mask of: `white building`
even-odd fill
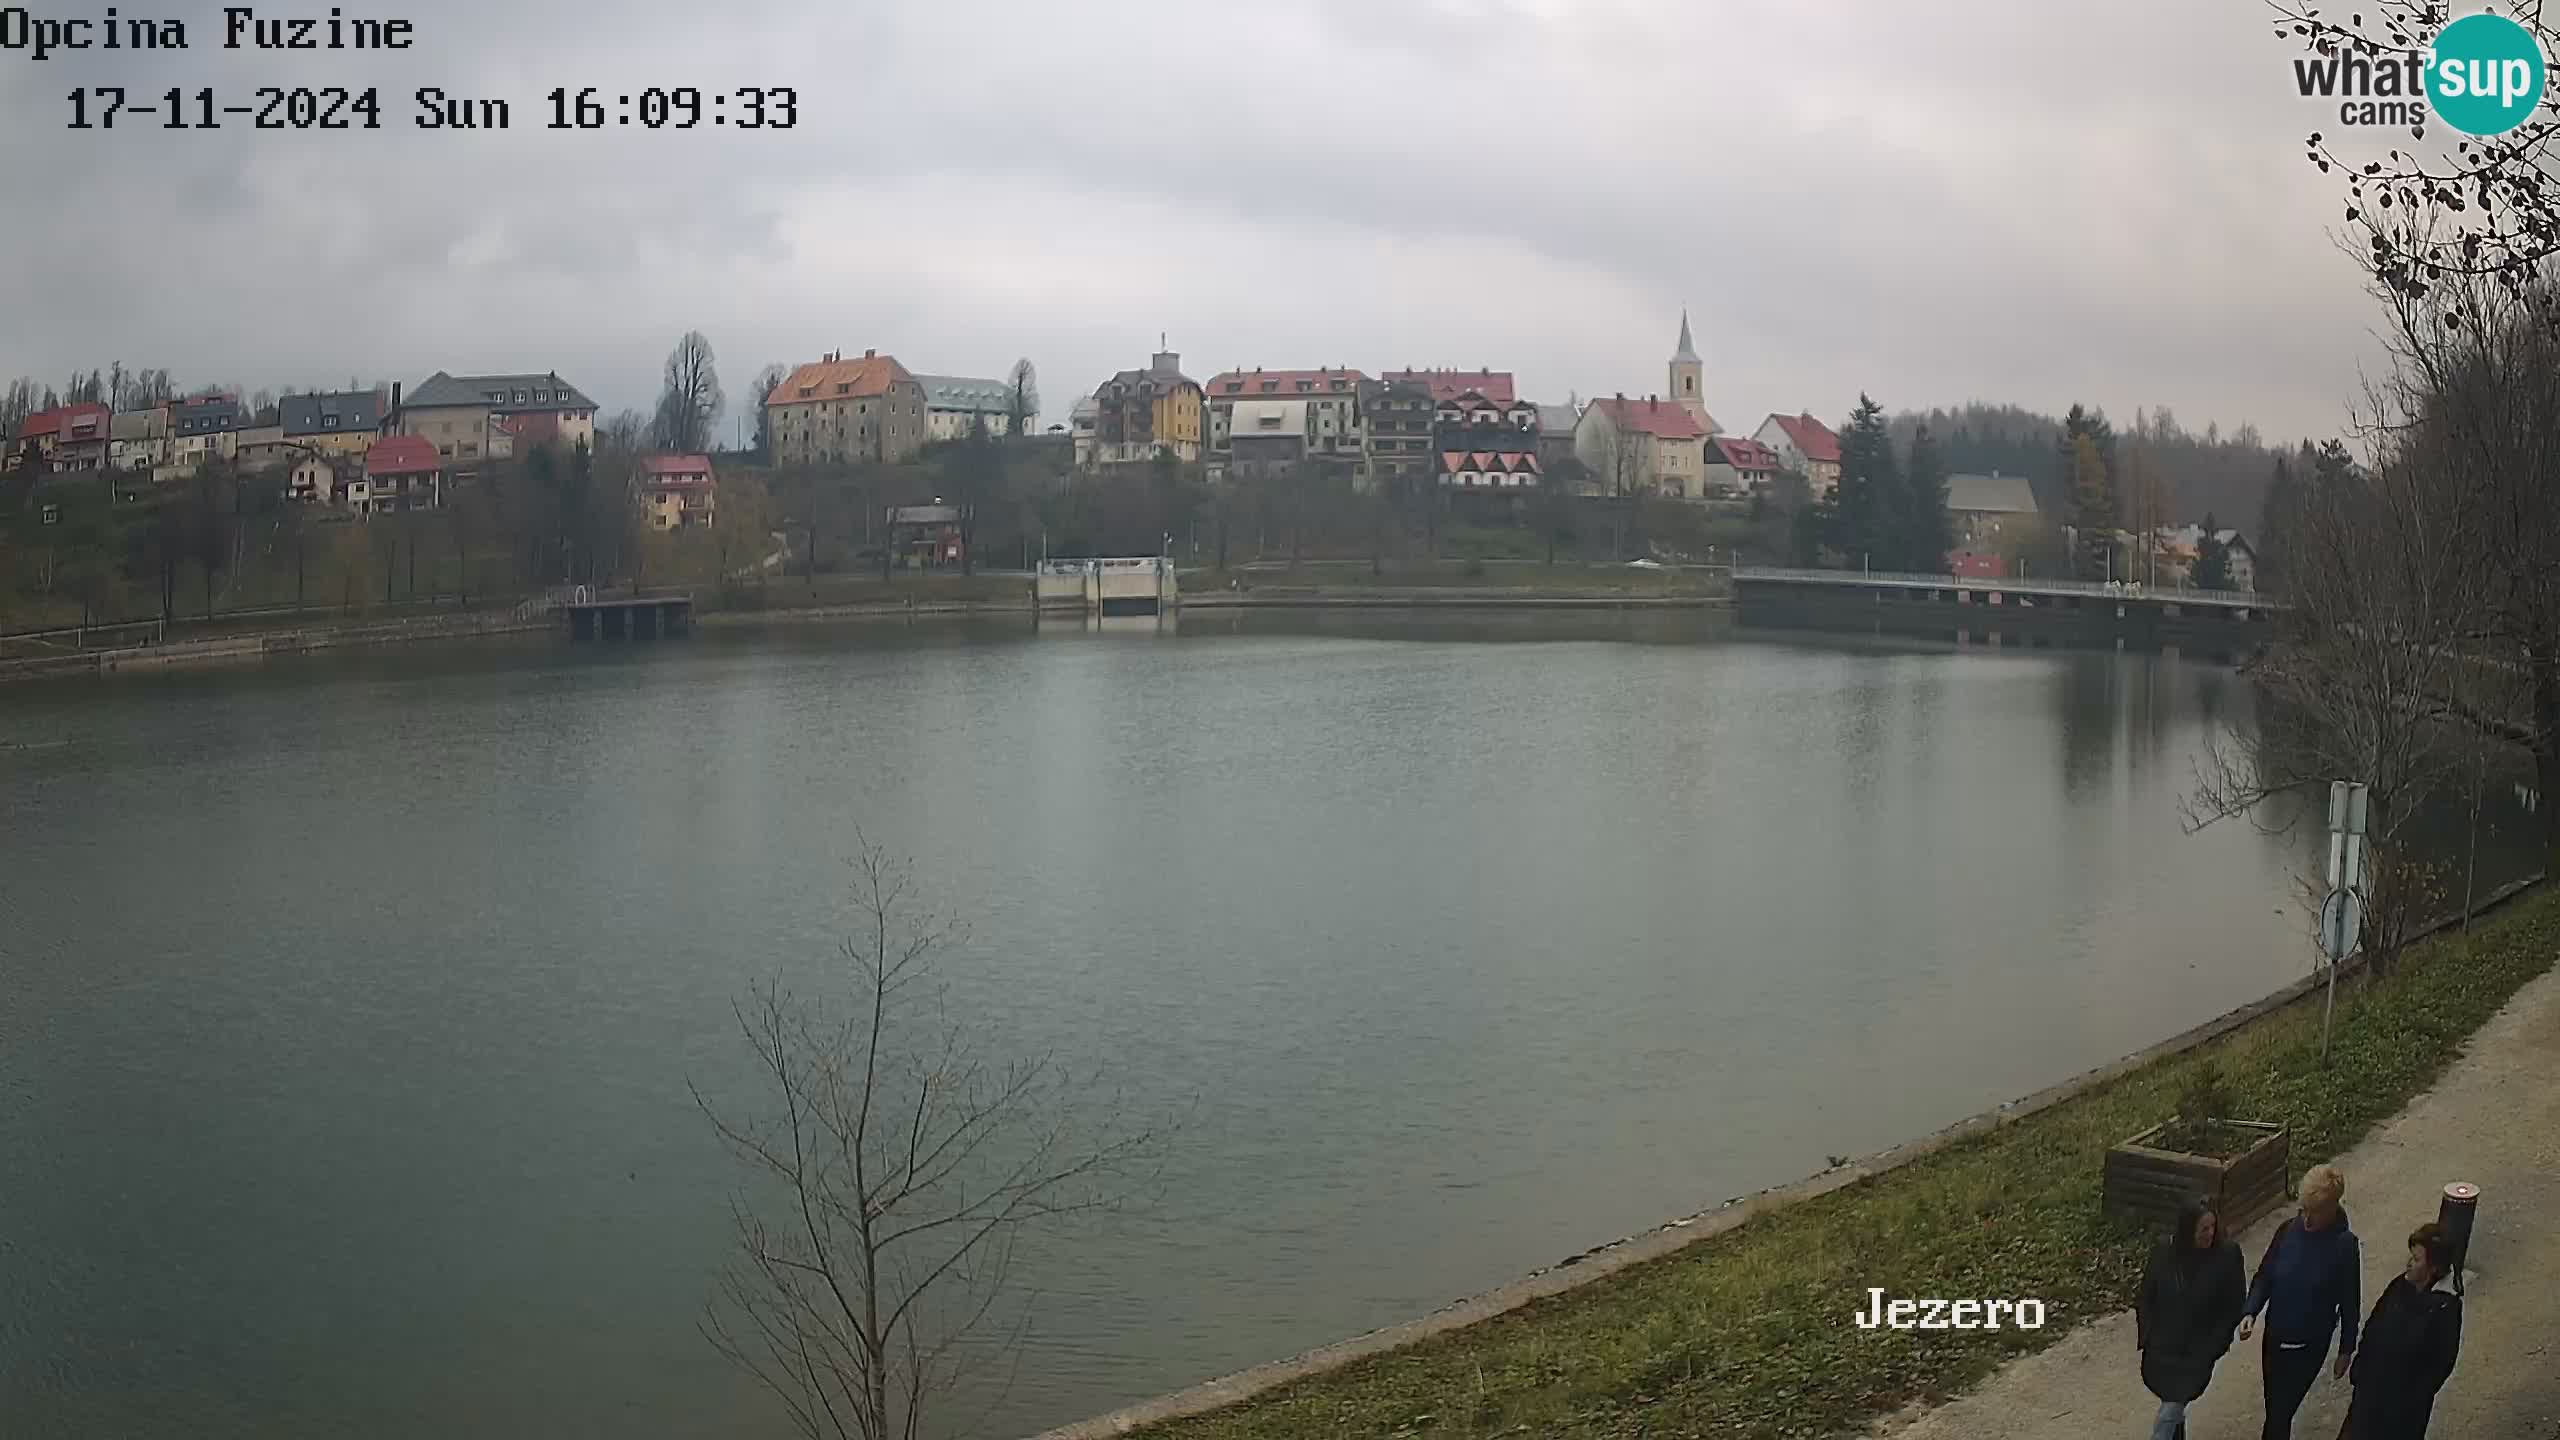
[[[989,436],[1007,436],[1011,430],[1011,387],[1000,379],[918,374],[913,378],[923,387],[926,399],[928,442],[965,438],[981,420]]]

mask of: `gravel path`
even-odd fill
[[[2400,1241],[2417,1223],[2435,1218],[2442,1184],[2464,1179],[2482,1186],[2478,1226],[2468,1260],[2462,1351],[2456,1370],[2439,1399],[2429,1434],[2451,1440],[2560,1440],[2560,1196],[2560,970],[2529,983],[2477,1034],[2439,1084],[2338,1161],[2347,1178],[2346,1204],[2363,1244],[2363,1303],[2366,1309],[2406,1258]],[[2122,1311],[2006,1368],[1959,1401],[1887,1420],[1872,1432],[1902,1440],[2068,1440],[2145,1435],[2156,1405],[2139,1382],[2132,1315]],[[2262,1417],[2259,1347],[2255,1338],[2235,1346],[2187,1421],[2190,1440],[2256,1440]],[[2303,1440],[2329,1440],[2341,1424],[2349,1388],[2325,1369],[2293,1427]],[[2253,1226],[2241,1243],[2252,1272],[2287,1208]]]

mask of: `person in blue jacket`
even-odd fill
[[[2293,1419],[2326,1360],[2333,1333],[2339,1339],[2333,1377],[2346,1376],[2358,1341],[2359,1245],[2342,1204],[2345,1178],[2334,1166],[2314,1165],[2302,1179],[2300,1213],[2280,1227],[2267,1248],[2250,1287],[2238,1337],[2245,1342],[2262,1310],[2267,1315],[2261,1354],[2265,1413],[2261,1440],[2290,1440]]]

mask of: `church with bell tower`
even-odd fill
[[[1694,347],[1688,314],[1684,308],[1681,320],[1678,347],[1668,366],[1668,395],[1699,424],[1710,439],[1722,432],[1706,408],[1703,399],[1703,364]]]

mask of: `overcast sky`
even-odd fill
[[[185,19],[186,53],[0,54],[0,174],[11,178],[0,271],[0,377],[126,363],[249,388],[554,368],[610,409],[649,405],[667,349],[689,327],[711,338],[737,414],[760,366],[876,346],[918,372],[999,375],[1020,355],[1039,366],[1048,418],[1168,335],[1195,379],[1229,367],[1493,365],[1541,400],[1659,389],[1683,305],[1691,312],[1712,412],[1741,431],[1773,409],[1840,417],[1864,389],[1895,410],[1983,397],[2036,407],[2169,405],[2189,427],[2254,420],[2273,436],[2335,432],[2373,354],[2373,308],[2330,236],[2344,199],[2301,159],[2303,137],[2336,117],[2291,93],[2288,50],[2252,0],[1445,0],[969,0],[962,2],[338,0],[348,14],[412,20],[412,51],[268,56],[222,50],[218,5],[120,0],[119,13]],[[65,129],[74,85],[216,87],[227,100],[276,84],[380,86],[386,129],[334,134]],[[553,86],[624,93],[648,86],[796,86],[796,131],[544,131]],[[511,100],[516,128],[494,136],[420,132],[408,124],[419,85]],[[38,15],[96,17],[105,7],[55,0]],[[290,0],[263,13],[326,14],[327,0]]]

